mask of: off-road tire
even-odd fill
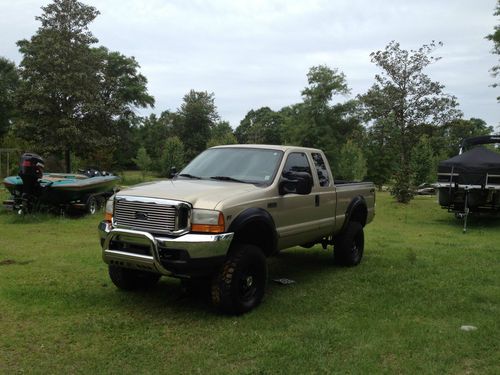
[[[212,303],[222,313],[233,315],[238,315],[246,313],[259,305],[263,298],[267,282],[267,264],[265,256],[261,250],[256,246],[248,244],[236,244],[230,251],[221,269],[213,278],[211,290]]]
[[[114,285],[120,289],[125,290],[132,290],[145,289],[149,288],[153,286],[157,283],[161,276],[161,275],[145,271],[136,270],[124,268],[112,265],[109,265],[108,268],[110,278]]]
[[[349,267],[356,266],[361,262],[364,250],[364,237],[363,226],[357,222],[349,222],[344,232],[335,239],[334,252],[334,260],[336,264]]]

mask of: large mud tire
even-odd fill
[[[336,264],[349,267],[358,265],[362,260],[364,249],[364,237],[363,226],[357,222],[350,222],[344,232],[336,238],[334,249],[334,259]]]
[[[255,308],[261,303],[265,290],[267,282],[267,265],[265,256],[261,250],[256,246],[248,244],[238,244],[231,250],[226,259],[222,268],[214,277],[212,282],[211,295],[213,304],[221,312],[226,314],[235,315],[243,314]]]

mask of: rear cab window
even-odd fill
[[[326,164],[322,154],[314,152],[311,153],[311,154],[315,167],[320,187],[328,187],[331,185],[330,182],[330,178]]]

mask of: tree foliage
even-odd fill
[[[235,131],[235,135],[239,143],[266,144],[281,144],[282,140],[282,127],[283,119],[280,113],[275,112],[268,107],[263,107],[256,110],[250,110],[243,119]]]
[[[417,186],[423,183],[429,183],[435,181],[436,171],[436,162],[432,147],[429,138],[426,136],[422,136],[419,141],[415,147],[411,157],[411,168],[414,173],[413,175],[414,179],[413,184]]]
[[[219,145],[223,145],[236,144],[237,140],[229,123],[225,121],[219,121],[211,130],[211,136],[207,144],[207,148]]]
[[[370,55],[372,62],[382,69],[382,73],[375,76],[375,82],[366,94],[359,96],[368,117],[373,120],[391,120],[387,123],[393,125],[397,139],[398,169],[395,173],[395,185],[393,192],[399,202],[407,203],[412,197],[412,180],[411,155],[413,147],[418,141],[418,130],[420,126],[430,123],[439,126],[458,118],[461,114],[457,108],[458,104],[456,98],[443,92],[444,86],[438,82],[431,80],[423,71],[426,67],[441,58],[430,56],[434,49],[442,43],[432,43],[428,45],[424,45],[417,50],[408,51],[401,48],[398,42],[391,41],[384,50],[374,52]]]
[[[15,96],[17,88],[19,84],[19,79],[16,65],[12,62],[5,58],[0,57],[0,140],[9,129],[15,116]]]
[[[184,96],[183,101],[180,108],[177,112],[178,117],[178,122],[176,125],[176,133],[183,142],[185,148],[186,158],[190,160],[206,148],[206,144],[210,137],[211,131],[219,117],[215,103],[214,94],[203,91],[198,91],[192,90]]]
[[[361,180],[365,177],[367,170],[367,164],[361,148],[356,145],[353,141],[349,140],[342,146],[339,152],[338,170],[334,171],[337,178],[352,181],[357,180]]]
[[[96,48],[92,46],[98,42],[87,27],[100,14],[94,7],[88,6],[75,0],[56,0],[43,8],[43,15],[35,18],[41,22],[41,26],[30,40],[22,40],[17,43],[23,56],[20,66],[21,83],[18,94],[23,120],[16,128],[17,133],[23,138],[32,142],[40,150],[47,152],[64,152],[66,159],[66,169],[70,170],[69,157],[71,152],[82,156],[91,154],[96,149],[112,148],[118,143],[120,132],[116,121],[123,121],[135,116],[132,108],[152,105],[154,101],[147,93],[145,77],[138,73],[139,64],[132,58],[128,58],[116,52],[110,52],[105,47]]]
[[[143,179],[144,179],[146,174],[150,169],[152,162],[152,161],[145,148],[144,147],[140,147],[137,153],[136,158],[133,159],[134,162],[141,171]]]
[[[165,142],[161,158],[161,164],[160,168],[162,177],[169,177],[171,172],[174,167],[178,170],[184,167],[185,161],[185,155],[183,143],[178,137],[174,136],[168,138]]]
[[[344,74],[337,69],[333,69],[323,65],[311,67],[307,75],[308,84],[302,92],[303,102],[286,107],[279,112],[282,119],[281,129],[282,135],[282,143],[299,145],[309,147],[315,147],[324,150],[333,169],[337,169],[339,160],[339,150],[346,141],[350,139],[360,145],[363,139],[364,131],[358,111],[358,103],[354,99],[343,102],[332,103],[335,97],[346,95],[350,92]]]
[[[495,25],[493,33],[486,36],[487,39],[493,42],[493,46],[492,53],[500,55],[500,25]],[[500,73],[500,64],[492,67],[491,70],[493,77],[497,77]],[[496,16],[500,16],[500,0],[498,0],[495,8],[494,15]],[[499,83],[495,82],[492,86],[497,87]],[[496,100],[500,101],[500,96],[498,96]]]
[[[391,117],[376,120],[367,130],[366,139],[364,143],[364,148],[367,161],[367,179],[371,181],[381,190],[383,186],[390,183],[396,169],[397,165],[398,148],[395,142],[397,138],[394,124]]]

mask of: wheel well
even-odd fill
[[[363,204],[359,204],[354,208],[352,212],[349,216],[349,221],[354,222],[359,222],[363,227],[366,225],[367,217],[367,207]]]
[[[246,224],[241,228],[237,230],[234,237],[233,242],[238,243],[242,243],[251,244],[259,247],[263,251],[266,256],[268,256],[275,252],[276,246],[276,237],[274,232],[272,228],[267,224],[263,221],[257,221],[252,221]]]

